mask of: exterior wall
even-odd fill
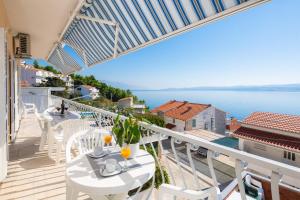
[[[215,109],[215,130],[214,132],[221,134],[225,134],[226,130],[226,112],[223,111],[216,108]]]
[[[32,86],[36,84],[36,75],[35,71],[26,69],[23,66],[21,69],[21,79],[22,81],[26,81]]]
[[[212,107],[210,107],[205,110],[201,112],[197,115],[195,116],[191,119],[187,121],[187,129],[185,130],[189,130],[202,129],[218,133],[223,134],[225,133],[225,118],[226,112],[223,116],[216,108]],[[192,125],[192,121],[195,120],[196,120],[196,125],[194,128]],[[214,118],[214,124],[212,124],[212,118]],[[207,124],[206,126],[205,128],[205,124]],[[223,127],[221,126],[222,124],[223,126]]]
[[[166,116],[165,115],[164,120],[166,124],[168,123],[176,125],[177,126],[172,129],[172,130],[180,132],[184,132],[185,130],[185,121],[180,120],[176,119],[175,118],[175,123],[173,123],[173,118],[171,118]]]
[[[1,114],[0,123],[0,167],[0,182],[6,177],[7,173],[7,159],[8,161],[7,154],[7,136],[8,132],[7,127],[8,123],[7,118],[7,98],[6,100],[7,94],[6,78],[7,70],[6,72],[7,66],[6,60],[5,35],[5,29],[0,27],[0,110]],[[1,12],[0,10],[0,16],[2,13]],[[0,2],[0,6],[1,8],[1,4]]]
[[[118,101],[118,106],[119,106],[123,108],[128,108],[132,107],[133,103],[133,98],[131,97],[127,98],[121,99]]]
[[[181,132],[184,131],[188,131],[190,130],[201,129],[225,135],[226,123],[226,113],[213,107],[210,107],[205,110],[201,112],[197,115],[195,116],[191,119],[186,121],[187,122],[180,120],[176,119],[174,124],[173,122],[173,118],[168,117],[166,116],[164,117],[166,125],[168,123],[173,124],[177,126],[172,130],[176,130]],[[196,125],[194,128],[193,125],[193,120],[196,120]],[[214,118],[214,124],[212,124],[212,118]],[[206,126],[205,128],[205,124],[207,124]]]
[[[284,159],[284,149],[278,148],[260,143],[255,142],[248,140],[244,140],[243,144],[244,150],[244,151],[257,155],[267,158],[271,159],[288,164],[295,166],[300,167],[300,154],[298,153],[295,154],[296,158],[295,161]]]
[[[50,90],[49,88],[39,87],[26,87],[21,89],[22,101],[25,103],[32,103],[36,105],[38,112],[42,112],[47,109],[50,101]]]
[[[85,87],[81,86],[80,85],[77,89],[76,87],[76,90],[78,93],[79,91],[82,96],[86,96],[86,97],[83,97],[83,99],[88,99],[86,100],[93,99],[97,99],[95,98],[99,97],[99,90],[95,88],[89,89]],[[91,95],[89,96],[86,95]]]

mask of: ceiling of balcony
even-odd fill
[[[76,7],[78,0],[4,0],[4,4],[7,12],[10,25],[13,32],[21,32],[30,34],[31,38],[31,52],[34,57],[39,58],[46,58],[54,44],[54,43],[58,41],[60,34],[66,25],[69,18],[72,10]]]

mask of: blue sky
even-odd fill
[[[118,59],[108,62],[82,72],[79,74],[88,75],[93,74],[100,80],[125,83],[140,88],[156,89],[174,87],[213,86],[248,85],[279,84],[300,83],[300,13],[298,9],[300,6],[300,1],[290,0],[273,0],[273,1],[234,15],[165,41],[118,58]]]

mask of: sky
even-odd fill
[[[191,31],[137,51],[120,57],[119,58],[80,72],[83,75],[94,75],[97,79],[126,84],[133,88],[153,89],[207,86],[257,85],[300,83],[300,13],[298,9],[300,6],[300,1],[292,0],[274,0],[270,2],[234,15]]]

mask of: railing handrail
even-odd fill
[[[228,156],[248,163],[252,163],[280,174],[289,176],[295,178],[300,178],[300,168],[283,163],[273,160],[242,151],[211,142],[203,139],[196,136],[182,133],[178,132],[168,129],[144,122],[140,121],[140,125],[144,127],[164,135],[170,136],[175,138],[181,141],[187,142],[199,146],[204,147],[215,152],[221,153]],[[91,110],[112,116],[114,118],[118,116],[118,114],[105,110],[76,102],[61,97],[53,96],[56,98],[60,98],[65,100],[65,102],[70,102],[74,104],[78,104],[79,106],[83,106]],[[126,119],[125,115],[120,118]]]

